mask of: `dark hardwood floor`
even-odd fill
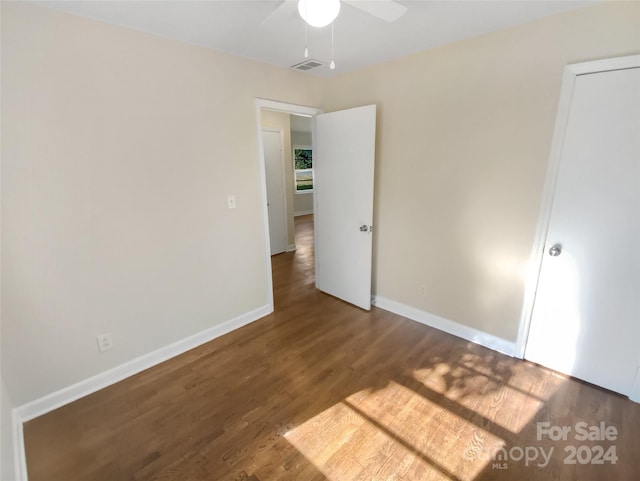
[[[297,251],[273,257],[276,310],[273,314],[146,371],[25,424],[24,433],[30,481],[117,480],[350,481],[417,480],[602,480],[635,481],[640,479],[640,406],[621,396],[563,376],[527,362],[513,359],[376,308],[368,313],[317,291],[314,286],[312,216],[297,219]],[[616,439],[576,441],[576,423],[584,423],[618,431]],[[553,441],[541,431],[545,422],[551,428],[571,427],[566,440]]]

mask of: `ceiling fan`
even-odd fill
[[[340,0],[313,2],[310,0],[284,0],[276,9],[263,20],[262,25],[278,25],[288,21],[295,12],[299,11],[301,16],[312,26],[320,27],[326,25],[335,19],[339,11],[341,2],[349,4],[349,5],[387,22],[393,22],[402,16],[407,10],[407,8],[394,0]],[[321,3],[324,5],[332,3],[338,7],[331,19],[323,25],[319,24],[315,25],[307,19],[306,10],[313,8],[312,3]]]

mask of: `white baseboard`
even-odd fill
[[[173,343],[79,382],[13,409],[12,413],[15,466],[17,481],[27,481],[26,461],[23,438],[23,423],[104,388],[172,358],[243,326],[251,323],[273,312],[273,306],[266,305],[243,314],[233,319],[211,327],[194,335]]]
[[[311,210],[296,212],[294,213],[294,217],[302,216],[304,215],[313,214],[314,212],[314,210],[312,208]]]
[[[291,244],[286,248],[286,252],[292,252],[297,250],[295,249],[297,249],[295,244]]]
[[[455,322],[416,308],[381,296],[376,296],[374,303],[375,306],[421,323],[455,336],[483,346],[510,356],[514,358],[516,351],[516,343]]]

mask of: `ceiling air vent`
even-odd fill
[[[323,63],[317,60],[309,59],[310,60],[305,60],[305,61],[294,65],[289,68],[296,70],[305,71],[306,71],[319,67],[323,65]]]

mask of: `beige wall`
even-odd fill
[[[295,210],[294,201],[293,171],[292,156],[292,144],[290,126],[290,114],[279,112],[262,109],[261,118],[263,127],[269,127],[283,131],[283,148],[286,204],[287,212],[285,213],[287,221],[287,247],[291,246],[295,244],[295,235],[294,214]]]
[[[3,251],[2,320],[2,375],[14,404],[20,405],[267,304],[262,209],[254,97],[261,97],[307,105],[320,105],[322,81],[302,74],[23,3],[2,3],[2,247]],[[112,332],[115,348],[100,355],[96,347],[96,334]],[[235,211],[226,208],[226,195],[233,193],[238,198]]]
[[[378,106],[378,133],[376,177],[374,280],[376,294],[512,341],[516,339],[523,303],[524,283],[535,230],[564,65],[573,63],[640,52],[640,3],[623,2],[603,4],[552,17],[376,66],[329,80],[323,104],[325,111],[372,103]],[[426,295],[420,295],[420,285],[425,287]]]

